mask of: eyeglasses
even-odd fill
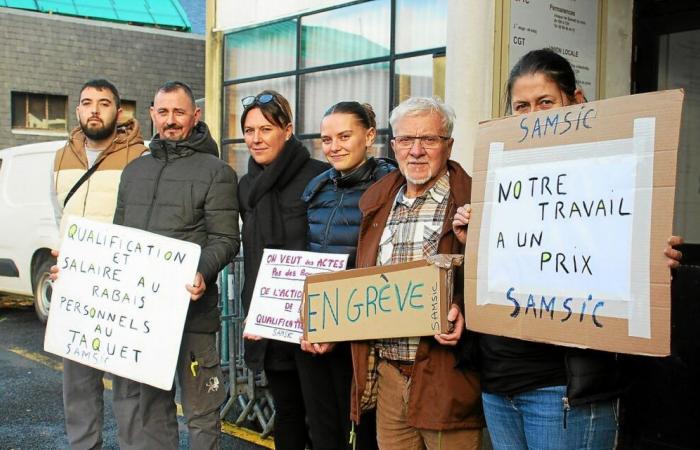
[[[248,96],[241,99],[242,105],[246,108],[255,104],[262,105],[275,101],[274,95],[270,94],[261,94],[257,96]]]
[[[396,146],[401,149],[409,149],[413,147],[415,140],[419,140],[422,147],[428,149],[436,148],[440,145],[443,140],[446,141],[450,139],[450,136],[429,135],[424,136],[397,136],[393,138],[393,140]]]

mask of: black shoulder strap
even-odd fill
[[[98,161],[96,161],[90,169],[85,172],[82,176],[75,184],[68,193],[64,201],[63,205],[64,209],[69,200],[77,191],[82,185],[96,170],[101,163],[105,158],[103,158]]]

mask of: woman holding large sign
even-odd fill
[[[271,248],[290,250],[305,250],[307,226],[306,205],[301,199],[301,195],[309,181],[317,175],[327,169],[327,165],[310,157],[310,153],[293,134],[292,114],[288,101],[276,91],[266,90],[257,95],[241,99],[244,107],[241,117],[241,125],[246,143],[251,155],[248,166],[248,173],[241,178],[239,185],[240,213],[243,221],[242,234],[245,274],[243,292],[243,303],[245,310],[249,310],[254,288],[264,249]],[[245,362],[250,369],[265,369],[275,406],[275,447],[279,449],[304,450],[306,442],[305,411],[295,359],[296,345],[280,341],[263,339],[258,336],[245,335]]]
[[[609,449],[614,448],[617,430],[616,415],[616,400],[621,391],[620,377],[615,354],[526,341],[512,338],[485,334],[480,336],[483,400],[484,410],[490,435],[495,449],[572,449],[576,448]],[[518,61],[511,71],[507,86],[507,109],[518,115],[585,102],[584,94],[577,86],[574,71],[566,59],[550,50],[543,49],[529,52]],[[458,229],[464,224],[468,210],[460,208],[453,224]]]
[[[324,115],[321,125],[321,139],[324,154],[333,167],[313,179],[306,188],[302,199],[308,203],[309,241],[309,251],[349,254],[347,268],[355,268],[355,256],[361,218],[359,203],[360,198],[367,188],[379,179],[397,167],[394,163],[385,159],[369,157],[368,153],[374,143],[376,136],[375,114],[370,105],[351,101],[344,101],[331,106]],[[349,343],[310,344],[303,340],[301,346],[305,353],[298,355],[299,369],[313,447],[320,449],[339,449],[348,447],[350,428],[350,392],[352,376],[352,365]],[[371,418],[367,416],[358,432],[357,449],[376,448],[376,439]]]

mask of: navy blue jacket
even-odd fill
[[[342,176],[339,172],[332,168],[322,173],[311,180],[302,195],[302,200],[308,204],[307,214],[308,218],[308,250],[315,252],[349,254],[347,268],[355,268],[355,256],[361,218],[361,213],[358,205],[361,196],[369,186],[396,168],[396,164],[390,160],[382,158],[369,158],[364,164],[349,174]]]

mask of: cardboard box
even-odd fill
[[[453,285],[453,270],[449,264],[432,264],[424,259],[405,263],[308,276],[305,281],[304,292],[303,317],[304,339],[310,342],[331,342],[398,337],[426,336],[448,331],[451,327],[446,317],[451,304]],[[461,255],[438,255],[449,257],[456,256],[461,263]]]
[[[670,353],[670,275],[663,252],[672,230],[677,151],[683,99],[682,89],[615,98],[480,123],[476,143],[472,196],[472,212],[465,255],[465,303],[467,328],[477,331],[535,341],[618,352],[662,356]]]

